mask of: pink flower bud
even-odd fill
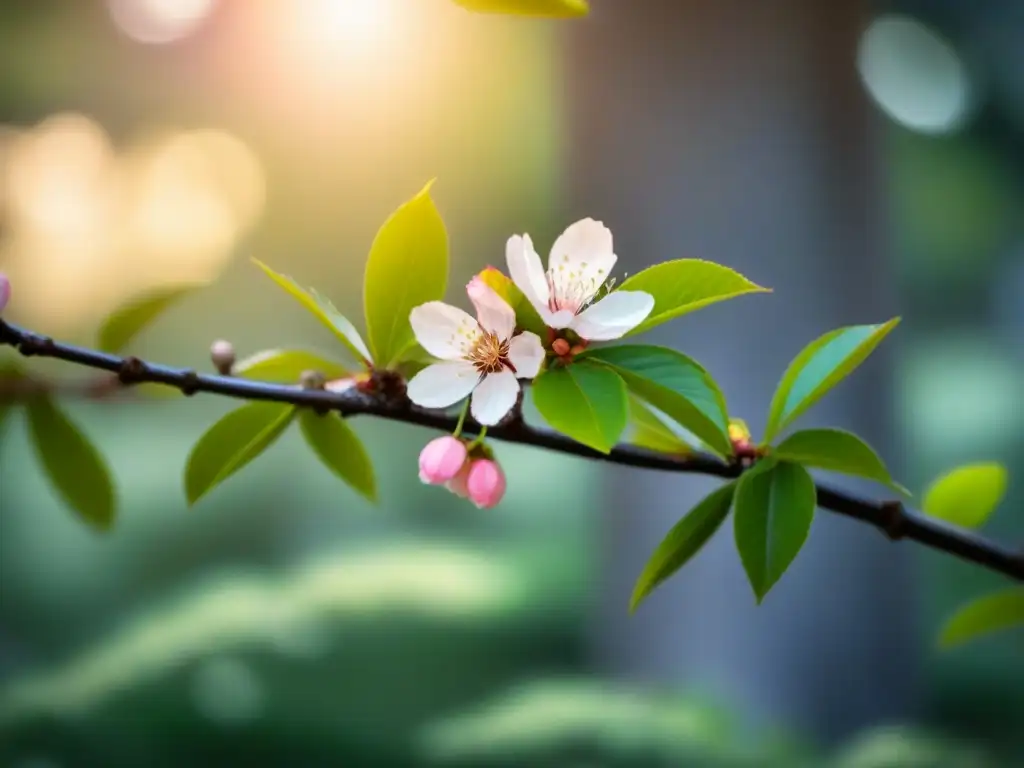
[[[419,457],[419,477],[422,482],[436,485],[446,483],[454,478],[466,462],[467,452],[465,444],[461,440],[449,435],[434,439],[423,448]]]
[[[8,303],[11,295],[11,285],[9,280],[4,273],[0,273],[0,315]]]
[[[503,472],[497,463],[489,459],[477,459],[471,462],[466,479],[466,486],[469,498],[478,508],[489,509],[498,504],[504,496],[506,489],[506,479]]]
[[[471,462],[467,461],[461,468],[454,478],[445,483],[445,487],[451,492],[462,499],[469,498],[469,493],[467,483]]]

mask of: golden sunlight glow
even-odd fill
[[[388,30],[393,27],[398,18],[393,0],[298,0],[289,10],[294,16],[297,33],[307,47],[306,49],[311,56],[325,56],[357,50],[361,52],[372,51],[383,41]]]
[[[108,0],[108,9],[112,19],[122,32],[136,41],[149,44],[165,44],[179,40],[194,32],[215,9],[215,0]]]
[[[262,212],[265,196],[264,174],[258,158],[241,139],[219,130],[207,129],[168,133],[153,141],[132,144],[124,153],[116,152],[103,128],[90,118],[76,114],[58,114],[27,131],[6,130],[0,178],[7,230],[0,259],[13,281],[25,287],[13,309],[25,320],[51,333],[72,333],[104,316],[131,295],[167,283],[211,281],[225,265],[240,237],[254,225]]]

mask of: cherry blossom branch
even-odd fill
[[[150,382],[176,388],[187,396],[202,392],[246,400],[272,401],[313,408],[323,413],[335,411],[345,416],[367,415],[452,432],[456,427],[459,416],[442,411],[424,409],[413,405],[405,395],[404,384],[394,373],[377,372],[371,393],[357,388],[336,392],[294,385],[273,384],[229,376],[201,374],[193,370],[166,366],[59,342],[0,320],[0,344],[15,347],[22,355],[52,358],[112,374],[121,386]],[[899,501],[878,501],[862,498],[821,484],[817,485],[818,507],[873,525],[892,540],[909,539],[1024,582],[1024,551],[1011,549],[976,534],[907,509]],[[705,452],[676,456],[627,445],[620,445],[606,455],[560,435],[528,426],[517,408],[503,423],[489,428],[486,435],[495,440],[533,446],[608,463],[654,470],[708,475],[725,479],[738,478],[747,468],[742,462],[727,462]]]

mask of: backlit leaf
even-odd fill
[[[192,449],[185,472],[185,489],[189,506],[193,505],[210,491],[237,472],[269,448],[291,423],[295,415],[296,408],[288,404],[256,401],[229,413],[216,423],[203,435]]]
[[[645,291],[655,299],[655,305],[647,319],[627,335],[635,335],[673,319],[712,304],[746,294],[771,291],[752,282],[736,271],[715,263],[697,259],[680,259],[657,264],[629,277],[618,288],[622,290]]]
[[[927,514],[962,527],[975,528],[984,524],[1002,500],[1007,489],[1008,477],[1006,468],[998,463],[988,462],[961,466],[938,478],[925,493],[921,509]]]
[[[816,504],[816,489],[813,480],[806,470],[799,465],[783,461],[748,471],[739,480],[734,503],[734,530],[737,547],[745,570],[759,604],[791,564],[805,543],[813,520]]]
[[[1024,587],[1016,586],[980,598],[960,608],[947,622],[940,633],[939,642],[940,647],[947,649],[958,646],[983,636],[1015,627],[1024,627]]]
[[[569,366],[549,369],[538,376],[531,387],[534,403],[544,420],[556,430],[606,455],[615,446],[626,426],[628,415],[627,391],[622,379],[611,369],[594,363],[576,362]]]
[[[801,430],[790,435],[772,450],[772,455],[781,460],[787,460],[809,467],[813,467],[871,479],[883,484],[909,497],[909,491],[893,480],[882,460],[872,448],[859,437],[849,432],[837,429],[824,428]]]
[[[448,238],[444,223],[429,193],[433,182],[429,182],[414,198],[398,208],[381,227],[372,244],[366,266],[364,284],[364,303],[367,331],[374,362],[379,368],[394,364],[415,342],[409,318],[411,309],[429,301],[443,299],[448,276]]]
[[[559,18],[569,18],[588,15],[589,7],[587,0],[453,0],[456,4],[471,11],[487,13]]]
[[[198,289],[201,286],[191,285],[163,288],[133,299],[108,316],[100,328],[98,336],[98,346],[101,351],[115,354],[120,352],[155,319],[168,308],[188,294]]]
[[[96,447],[59,407],[49,395],[37,395],[27,401],[27,413],[31,436],[38,457],[46,474],[61,498],[88,524],[97,530],[109,530],[114,523],[116,512],[115,490],[108,466]]]
[[[313,353],[300,350],[271,350],[258,353],[236,364],[233,371],[234,375],[254,380],[291,384],[298,384],[305,371],[317,371],[323,374],[327,380],[347,378],[350,374],[346,368],[336,362],[327,360]]]
[[[695,506],[671,529],[652,555],[635,585],[631,599],[630,612],[634,611],[651,592],[688,562],[704,545],[718,529],[727,516],[736,490],[736,482],[733,481],[714,491]]]
[[[771,403],[764,441],[769,442],[783,429],[818,401],[824,395],[858,367],[899,322],[900,318],[895,318],[883,324],[845,327],[828,332],[805,347],[792,362],[781,379]]]
[[[377,490],[373,466],[362,442],[345,420],[338,413],[331,413],[321,416],[310,410],[304,410],[299,419],[302,433],[307,443],[314,451],[323,464],[342,480],[370,501],[374,503],[377,499]]]

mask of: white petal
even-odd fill
[[[437,301],[432,301],[416,307],[410,312],[410,322],[417,341],[430,355],[446,360],[460,360],[480,335],[477,321],[467,313],[456,307]]]
[[[572,327],[582,338],[593,341],[605,341],[619,338],[634,328],[646,319],[654,307],[654,298],[644,291],[613,291],[577,316]]]
[[[505,300],[479,277],[474,277],[467,286],[467,292],[476,309],[478,321],[485,331],[495,334],[502,341],[510,338],[514,332],[516,323],[515,311]]]
[[[545,356],[545,352],[539,337],[531,332],[524,332],[512,338],[509,348],[509,360],[516,370],[516,377],[526,379],[531,379],[537,376]]]
[[[356,380],[352,377],[327,381],[324,386],[325,390],[337,393],[345,392],[356,386]]]
[[[486,426],[492,426],[498,423],[514,406],[519,393],[520,387],[515,375],[507,370],[498,373],[486,375],[483,380],[473,393],[470,410],[473,417],[479,424]]]
[[[427,408],[444,408],[460,401],[472,392],[480,380],[480,374],[472,364],[461,362],[445,362],[431,365],[421,371],[410,380],[407,387],[407,393],[410,400],[417,405]]]
[[[569,328],[572,324],[575,318],[575,313],[569,310],[559,310],[555,312],[551,312],[546,306],[539,309],[539,314],[548,328],[557,329]]]
[[[608,278],[617,260],[613,250],[612,232],[600,222],[587,218],[573,223],[556,239],[549,256],[549,271],[556,286],[562,288],[555,293],[576,297],[581,304],[591,299]]]
[[[531,304],[539,311],[547,308],[550,295],[544,270],[540,257],[534,249],[530,235],[516,235],[508,239],[506,250],[506,259],[510,277]]]

